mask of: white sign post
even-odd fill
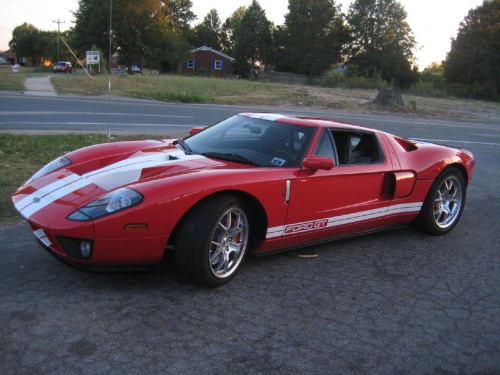
[[[98,69],[100,74],[100,55],[99,51],[86,51],[86,60],[87,66],[97,64],[99,68]]]

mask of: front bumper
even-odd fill
[[[94,238],[93,232],[84,226],[74,231],[55,231],[49,228],[43,228],[33,223],[29,222],[35,236],[39,243],[52,254],[66,263],[78,268],[92,271],[105,270],[124,270],[149,268],[150,266],[159,262],[163,256],[168,237],[162,236],[143,236],[131,238]],[[79,252],[80,242],[90,244],[91,248],[89,255]]]

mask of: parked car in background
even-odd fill
[[[72,65],[70,62],[66,61],[61,61],[54,65],[53,69],[54,73],[60,73],[58,72],[65,73],[72,73]]]
[[[143,73],[141,67],[137,65],[132,65],[132,73],[135,74],[141,74]]]

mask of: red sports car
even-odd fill
[[[462,213],[475,162],[473,155],[468,151],[444,146],[407,140],[373,129],[322,119],[244,112],[183,139],[131,141],[102,144],[81,149],[54,160],[29,179],[13,196],[15,207],[28,222],[41,244],[63,260],[83,268],[96,269],[103,266],[145,266],[157,263],[168,249],[173,249],[180,272],[198,282],[211,286],[224,285],[235,275],[247,253],[260,254],[404,224],[413,224],[429,234],[445,234],[455,227]]]

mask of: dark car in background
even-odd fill
[[[72,73],[72,65],[70,62],[66,61],[61,61],[54,65],[53,69],[54,73],[60,73],[58,72],[65,73]]]

